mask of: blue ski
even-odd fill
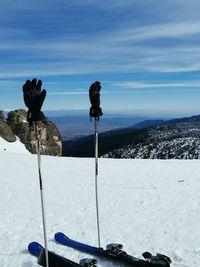
[[[146,259],[140,259],[127,254],[126,252],[122,250],[123,246],[119,244],[113,244],[107,245],[106,249],[96,247],[76,241],[71,239],[63,233],[59,232],[57,233],[56,233],[54,237],[57,242],[65,246],[73,248],[86,253],[98,256],[107,258],[108,259],[120,261],[130,265],[130,266],[137,267],[170,267],[171,262],[170,258],[166,256],[161,254],[157,254],[156,256],[153,256],[148,252],[143,253],[143,257]]]
[[[48,251],[49,265],[49,267],[84,267],[82,266],[89,267],[96,267],[96,260],[94,259],[84,259],[80,261],[80,264],[79,264],[61,256],[55,253]],[[38,258],[37,259],[38,264],[44,267],[46,267],[46,263],[45,250],[39,243],[35,242],[31,242],[28,246],[28,250],[30,254]]]

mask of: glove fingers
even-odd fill
[[[38,98],[37,103],[37,108],[40,110],[42,106],[46,96],[46,91],[44,88]]]
[[[37,81],[38,80],[34,79],[31,81],[31,90],[32,90],[36,89],[36,85]]]
[[[38,81],[36,85],[36,90],[39,92],[41,92],[42,82],[43,81],[39,80]]]
[[[27,80],[25,84],[23,86],[23,91],[24,93],[30,90],[30,84],[31,84],[30,80]]]
[[[46,96],[46,90],[44,88],[41,93],[41,95]]]
[[[94,83],[94,87],[100,91],[101,89],[101,85],[99,81],[97,81]]]
[[[46,96],[46,91],[44,88],[42,91],[42,81],[40,80],[35,79],[31,80],[27,80],[25,84],[23,85],[24,99],[25,105],[29,108],[28,113],[27,121],[28,121],[31,126],[32,121],[33,122],[43,120],[45,117],[43,113],[41,111],[42,106]]]

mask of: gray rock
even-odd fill
[[[4,121],[4,115],[2,110],[0,110],[0,121]]]
[[[32,153],[36,153],[36,140],[35,131],[33,126],[29,127],[29,125],[27,121],[27,112],[24,110],[19,109],[21,110],[17,110],[9,112],[8,115],[7,121],[13,132],[20,138],[21,142],[25,144],[26,148]],[[46,120],[47,121],[38,122],[38,127],[40,132],[41,148],[41,154],[58,156],[62,154],[62,142],[60,134],[56,126],[53,122]]]
[[[4,117],[3,111],[0,111],[0,137],[1,137],[7,141],[9,142],[13,142],[17,140],[16,139],[15,135],[12,130],[10,126],[5,122]]]

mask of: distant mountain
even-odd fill
[[[141,129],[149,127],[158,125],[166,122],[163,120],[144,120],[146,121],[142,121],[132,126],[131,128],[137,129]]]
[[[115,131],[111,131],[104,133],[99,134],[99,156],[103,155],[115,149],[121,148],[122,147],[127,144],[128,145],[132,140],[134,135],[134,139],[141,138],[139,134],[137,133],[141,130],[134,130],[130,128],[126,129],[128,130]],[[64,141],[62,146],[63,150],[62,156],[66,156],[85,157],[93,157],[94,155],[94,135],[92,135],[76,140],[68,141]]]
[[[173,119],[172,119],[167,122],[171,123],[184,122],[196,122],[200,121],[200,115],[193,115],[195,116],[181,118]]]
[[[150,158],[165,159],[170,158],[191,159],[200,157],[199,147],[200,143],[200,115],[186,118],[175,119],[167,121],[159,120],[147,120],[127,128],[118,130],[110,131],[99,134],[99,156],[115,158]],[[88,136],[88,137],[80,139],[75,142],[63,142],[63,155],[67,156],[90,157],[94,157],[94,139],[93,135]]]
[[[151,127],[144,129],[145,133],[145,138],[141,142],[135,143],[131,142],[118,149],[113,150],[103,155],[103,157],[120,158],[137,158],[166,159],[200,159],[200,115],[187,118],[174,119],[164,123],[158,126]]]
[[[165,122],[162,120],[144,120],[144,121],[131,126],[126,128],[120,128],[104,132],[99,134],[99,140],[100,144],[99,149],[99,154],[100,156],[115,149],[120,148],[124,145],[132,141],[133,137],[136,143],[145,135],[145,131],[140,129],[145,128],[147,124],[150,125],[156,125]],[[93,134],[85,137],[73,140],[67,141],[63,141],[63,156],[88,157],[93,157],[94,153],[94,141],[93,143],[94,138]]]

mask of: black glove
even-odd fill
[[[28,113],[27,120],[29,123],[29,125],[32,125],[32,123],[46,119],[41,109],[46,96],[46,91],[44,88],[41,92],[42,82],[41,80],[36,81],[38,80],[34,79],[32,81],[28,80],[26,82],[23,86],[23,93],[25,105],[28,107]]]
[[[89,96],[91,105],[90,110],[90,114],[89,112],[90,117],[98,118],[99,120],[99,116],[101,116],[103,115],[102,110],[100,106],[100,94],[101,86],[99,81],[95,81],[90,87],[89,92]]]

